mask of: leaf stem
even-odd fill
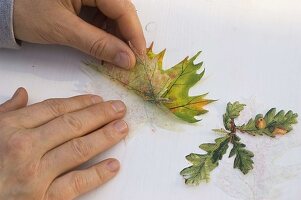
[[[231,130],[231,133],[235,134],[237,129],[236,128],[235,121],[234,123],[234,118],[231,118],[231,123],[230,121],[231,126],[230,130],[231,128],[230,132]]]

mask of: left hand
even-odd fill
[[[127,124],[122,119],[126,111],[125,105],[120,101],[103,101],[101,97],[93,95],[84,95],[62,99],[49,99],[39,103],[27,106],[27,93],[25,89],[21,88],[14,94],[13,98],[0,106],[0,200],[71,200],[105,183],[114,177],[117,173],[119,169],[119,162],[115,159],[107,159],[89,168],[80,170],[74,168],[100,153],[111,147],[126,137],[128,130]]]

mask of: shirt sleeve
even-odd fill
[[[14,0],[0,0],[0,48],[7,48],[16,49],[20,48],[20,47],[16,41],[13,30],[13,8]]]

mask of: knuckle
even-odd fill
[[[132,11],[136,12],[136,7],[135,6],[131,1],[127,0],[126,1],[127,3],[126,4],[128,9]]]
[[[6,114],[8,113],[0,113],[0,127],[3,127],[1,128],[9,126],[16,124],[15,123],[14,121],[16,120],[11,119],[13,118],[8,115]]]
[[[99,96],[95,95],[80,95],[82,96],[78,96],[73,100],[76,100],[76,102],[80,107],[85,108],[89,107],[89,106],[103,102],[103,98]]]
[[[21,167],[17,173],[16,179],[18,183],[27,183],[31,180],[35,179],[38,176],[39,172],[39,163],[37,162],[28,162],[28,163]]]
[[[61,194],[59,193],[55,193],[58,191],[53,192],[55,191],[49,190],[45,195],[43,200],[59,200],[64,199],[56,196]]]
[[[97,176],[98,182],[99,186],[100,185],[106,182],[107,178],[106,174],[102,171],[104,170],[99,170],[95,167],[92,169],[94,169]]]
[[[45,156],[41,158],[40,161],[39,165],[40,171],[47,171],[51,168],[54,168],[55,167],[57,163],[56,158],[56,156],[51,157],[47,157]]]
[[[8,130],[10,131],[22,129],[25,127],[20,123],[23,116],[24,115],[26,115],[26,110],[27,112],[26,108],[25,110],[17,114],[14,112],[0,113],[0,126],[3,132],[4,132],[6,128]]]
[[[72,185],[73,191],[75,194],[76,195],[80,195],[87,187],[88,189],[89,183],[89,182],[87,178],[79,173],[73,173],[71,180],[72,180]]]
[[[23,155],[23,156],[31,153],[32,151],[34,142],[32,136],[29,134],[23,134],[19,132],[15,132],[17,133],[12,134],[7,143],[7,152],[12,155],[14,156]]]
[[[114,143],[115,143],[116,139],[115,134],[112,133],[114,132],[110,129],[108,128],[104,128],[102,129],[102,133],[104,136],[106,141],[111,144]]]
[[[98,39],[93,42],[90,48],[90,51],[89,51],[92,56],[99,58],[104,58],[106,54],[106,51],[108,43],[106,38],[104,37]]]
[[[99,110],[97,110],[98,115],[99,115],[106,119],[110,119],[115,118],[113,117],[117,114],[116,113],[113,109],[112,104],[111,102],[107,102],[98,106]]]
[[[43,200],[64,200],[69,199],[67,193],[65,192],[61,192],[61,188],[55,187],[54,188],[53,186],[49,188],[44,197]],[[56,179],[54,182],[55,184]]]
[[[92,153],[92,149],[91,145],[87,144],[84,140],[83,138],[77,138],[72,140],[71,140],[70,144],[71,146],[72,152],[73,150],[74,159],[79,161],[82,162],[86,161],[90,156]]]
[[[129,0],[121,0],[121,4],[126,12],[130,11],[128,10],[132,11],[136,11],[136,8],[134,4]]]
[[[62,121],[70,128],[72,132],[76,133],[81,131],[83,127],[83,124],[81,120],[77,117],[76,117],[71,114],[66,114],[62,116]]]
[[[49,110],[53,116],[57,117],[58,116],[59,116],[68,111],[68,107],[67,106],[62,100],[56,99],[48,99],[43,102]]]
[[[26,165],[26,169],[24,173],[23,172],[24,177],[34,177],[38,174],[39,170],[39,163],[37,162],[30,162],[30,163]]]

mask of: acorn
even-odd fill
[[[272,133],[274,135],[285,135],[288,131],[285,129],[276,127]]]
[[[256,122],[256,127],[259,129],[265,129],[267,125],[265,120],[262,116],[261,118],[258,118]]]

